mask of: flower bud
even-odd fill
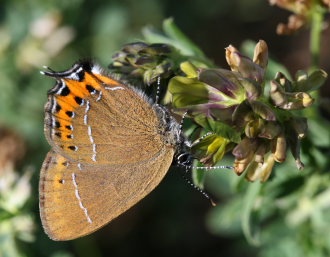
[[[203,82],[215,88],[230,98],[236,99],[240,102],[244,100],[245,98],[245,93],[246,93],[244,89],[241,85],[240,80],[238,76],[239,74],[226,70],[222,69],[200,69],[199,77],[199,81]]]
[[[303,27],[305,24],[307,20],[306,17],[305,17],[301,15],[290,15],[288,19],[288,23],[287,24],[279,23],[276,29],[276,33],[279,35],[290,35],[292,34]]]
[[[260,83],[263,79],[264,75],[264,70],[262,67],[255,63],[248,57],[240,53],[236,48],[231,45],[226,48],[226,58],[227,62],[233,71],[235,71],[241,74],[243,78],[251,79],[256,81]],[[256,60],[260,61],[262,60],[262,64],[264,65],[265,61],[264,59],[266,54],[264,52],[260,53],[260,51],[265,51],[264,46],[260,46],[260,50],[256,50],[256,54],[260,56],[256,56]],[[260,57],[260,60],[258,58]]]
[[[275,164],[273,156],[270,154],[268,154],[264,163],[258,163],[254,162],[247,168],[246,179],[251,182],[253,182],[259,179],[261,183],[262,182],[265,182],[269,177],[273,168],[274,164]]]
[[[248,121],[253,120],[255,117],[253,113],[250,104],[249,105],[248,101],[244,101],[240,104],[239,104],[235,110],[232,115],[232,120],[235,125],[240,128],[244,128]]]
[[[269,0],[270,4],[272,5],[276,5],[281,8],[286,9],[293,12],[297,14],[307,14],[307,13],[311,7],[311,0],[297,0]]]
[[[280,107],[286,104],[288,100],[287,101],[287,96],[286,96],[284,91],[281,86],[277,81],[273,80],[272,82],[271,80],[270,95],[272,100],[275,105],[276,106]]]
[[[258,169],[261,165],[260,163],[253,161],[252,160],[246,169],[246,174],[245,178],[250,182],[253,182],[259,179],[260,171],[260,169]]]
[[[258,137],[268,139],[272,139],[279,135],[281,133],[282,129],[278,122],[272,121],[267,121],[269,122],[265,122],[264,126],[263,126],[261,131],[258,135]]]
[[[303,92],[298,92],[294,93],[287,93],[288,97],[289,95],[288,103],[283,106],[282,105],[282,109],[295,110],[299,110],[310,106],[313,104],[314,100],[311,96],[310,94]]]
[[[145,84],[149,85],[157,80],[158,77],[162,77],[167,78],[173,71],[174,66],[173,61],[168,57],[173,53],[173,49],[169,45],[165,44],[147,44],[143,42],[134,42],[136,43],[127,44],[118,52],[112,56],[113,63],[108,67],[117,73],[120,73],[137,78],[142,78]]]
[[[296,162],[296,165],[299,170],[301,170],[304,168],[304,164],[301,162],[300,155],[300,151],[301,147],[300,144],[300,140],[294,133],[290,133],[288,136],[288,140],[290,144],[290,149],[293,156]]]
[[[189,77],[176,76],[171,79],[169,83],[168,89],[172,96],[174,107],[179,108],[188,108],[188,111],[195,116],[199,114],[203,114],[207,117],[217,117],[217,119],[224,121],[231,121],[231,116],[237,105],[246,99],[246,93],[244,89],[240,84],[239,80],[234,72],[221,69],[200,69],[198,74],[194,67],[188,63],[183,63],[182,67],[185,72],[189,73]],[[238,85],[234,83],[238,81]]]
[[[195,156],[201,156],[200,161],[201,162],[206,165],[214,165],[223,158],[224,154],[228,151],[227,147],[230,142],[229,140],[215,134],[213,134],[203,138],[192,146],[192,151],[195,152]]]
[[[254,113],[261,117],[263,119],[269,121],[275,121],[276,119],[276,117],[274,111],[267,105],[259,101],[251,101],[250,104],[252,109]]]
[[[186,74],[187,78],[198,78],[198,71],[197,67],[195,67],[191,62],[185,61],[187,62],[182,62],[180,65],[180,69]]]
[[[277,72],[274,80],[282,87],[285,92],[292,92],[293,90],[293,86],[290,80],[286,78],[286,77],[283,73],[279,72]]]
[[[246,94],[247,99],[248,99],[251,101],[253,101],[260,97],[261,93],[262,90],[261,85],[250,79],[242,79],[240,82],[240,84],[244,87]]]
[[[327,74],[325,71],[321,70],[317,70],[312,73],[313,74],[308,75],[306,72],[298,71],[296,75],[296,82],[294,82],[294,91],[299,92],[306,92],[319,89],[324,83],[325,82],[327,78]]]
[[[280,7],[288,10],[294,13],[294,14],[289,17],[288,24],[279,24],[277,28],[277,33],[281,35],[287,35],[291,34],[296,31],[302,27],[308,22],[310,21],[311,12],[318,8],[319,8],[320,1],[319,0],[315,1],[309,0],[269,0],[270,4],[276,5]]]
[[[292,117],[289,122],[291,127],[292,127],[296,134],[299,139],[304,138],[306,136],[308,128],[307,121],[308,120],[304,117]]]
[[[245,129],[245,135],[249,138],[254,138],[258,136],[262,129],[264,125],[264,120],[259,118],[258,118],[251,120],[246,124]]]
[[[300,81],[304,81],[308,79],[308,72],[307,72],[303,70],[298,70],[295,75],[295,79],[298,83]]]
[[[268,142],[260,142],[255,153],[255,157],[254,158],[255,162],[260,163],[264,163],[264,155],[270,150],[270,146]]]
[[[190,105],[202,103],[207,101],[208,97],[208,91],[205,84],[195,79],[188,78],[179,76],[176,76],[170,80],[169,85],[169,90],[173,97],[173,103],[175,108],[185,107]]]
[[[241,160],[246,158],[249,157],[250,153],[253,153],[253,156],[256,150],[258,145],[258,141],[254,139],[251,139],[246,137],[241,140],[241,141],[233,150],[232,152],[236,159]],[[253,158],[253,157],[254,156],[250,157]]]
[[[322,0],[323,4],[330,10],[330,0]]]
[[[268,62],[268,47],[265,41],[263,40],[259,40],[259,41],[255,47],[254,52],[253,62],[257,64],[261,67],[265,69],[266,69]]]
[[[286,139],[284,135],[285,134],[282,134],[275,139],[274,138],[273,144],[272,151],[275,161],[280,162],[280,163],[285,161],[286,157],[286,147],[287,149]]]
[[[237,175],[241,175],[248,166],[253,159],[254,155],[254,153],[252,152],[248,152],[248,155],[244,158],[240,159],[236,158],[234,162],[234,169]]]
[[[273,102],[276,106],[282,109],[291,110],[299,110],[310,106],[314,101],[314,100],[308,93],[304,92],[300,92],[288,93],[284,92],[283,88],[280,86],[278,82],[273,80],[271,83],[270,95]]]
[[[171,54],[171,53],[173,50],[171,46],[167,44],[159,43],[153,43],[155,44],[151,44],[144,47],[137,52],[140,54],[145,54],[149,56],[164,56]]]

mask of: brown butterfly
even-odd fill
[[[39,189],[40,214],[44,230],[52,240],[71,240],[89,234],[105,225],[131,207],[148,194],[160,183],[171,165],[175,152],[182,147],[184,140],[180,130],[180,126],[164,107],[154,103],[141,92],[133,87],[124,84],[108,75],[97,65],[89,61],[82,61],[73,65],[71,69],[63,72],[46,71],[41,73],[56,79],[56,84],[48,93],[48,101],[45,106],[45,135],[52,148],[45,158],[41,171]]]

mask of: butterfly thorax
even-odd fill
[[[184,140],[184,137],[181,131],[179,123],[174,118],[165,107],[159,105],[155,105],[154,107],[157,114],[160,122],[158,130],[159,132],[163,137],[163,139],[166,145],[173,147],[177,150],[179,149],[181,144]]]

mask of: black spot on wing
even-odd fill
[[[66,114],[69,118],[73,118],[74,114],[72,111],[67,111],[65,112]]]
[[[69,90],[68,86],[66,86],[61,90],[60,95],[62,96],[66,96],[70,94],[70,88]]]
[[[77,104],[81,105],[83,101],[83,99],[77,96],[75,96],[74,100],[75,100]]]
[[[94,87],[90,85],[89,86],[87,83],[86,88],[89,92],[89,93],[94,94],[96,93],[96,91]]]

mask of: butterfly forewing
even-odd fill
[[[164,146],[159,131],[159,121],[155,112],[144,96],[131,88],[116,81],[99,74],[95,74],[86,71],[82,81],[77,81],[69,77],[59,78],[59,82],[50,92],[48,102],[45,108],[46,112],[45,125],[45,133],[49,143],[53,146],[55,151],[72,160],[78,160],[83,163],[112,164],[131,163],[144,160],[156,153]],[[145,151],[139,151],[143,145]],[[121,158],[124,154],[127,158],[124,160]]]

